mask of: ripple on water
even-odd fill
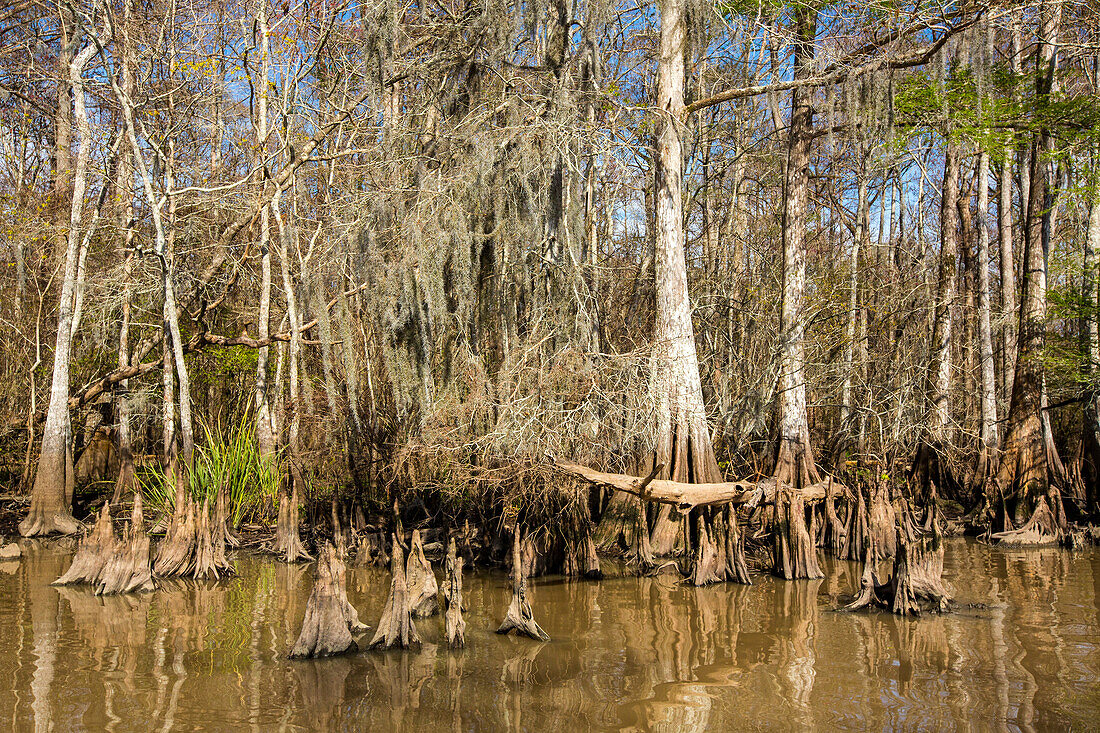
[[[609,578],[595,583],[536,578],[531,589],[536,618],[554,639],[548,645],[494,635],[511,593],[503,574],[475,572],[465,578],[469,648],[456,654],[445,648],[438,618],[417,622],[425,644],[419,653],[359,654],[337,659],[291,662],[285,657],[299,629],[312,581],[310,569],[247,556],[239,560],[240,577],[220,583],[165,582],[156,593],[129,597],[97,598],[86,588],[48,586],[66,568],[72,551],[40,543],[26,543],[24,559],[0,570],[0,680],[0,719],[17,731],[47,723],[57,729],[161,730],[202,728],[547,730],[876,729],[892,728],[1089,727],[1100,717],[1100,649],[1100,552],[1002,551],[962,539],[947,543],[945,575],[962,603],[980,605],[942,616],[903,620],[887,614],[835,612],[844,594],[853,592],[859,569],[847,562],[827,560],[824,580],[788,582],[758,576],[753,586],[686,587],[669,578]],[[368,624],[378,619],[389,583],[385,570],[355,567],[348,572],[349,598]]]

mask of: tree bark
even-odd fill
[[[65,585],[79,583],[96,583],[115,550],[116,539],[108,505],[104,504],[101,509],[94,529],[81,540],[68,570],[52,584],[56,585]]]
[[[289,656],[293,659],[325,657],[357,651],[358,647],[353,635],[364,631],[368,628],[361,623],[357,612],[347,599],[346,586],[346,568],[331,543],[326,543],[320,553],[315,569],[315,583],[308,601],[301,631]]]
[[[950,391],[953,371],[952,339],[959,247],[959,145],[949,109],[945,108],[944,135],[944,163],[941,191],[941,205],[940,248],[931,345],[928,360],[928,395],[929,411],[925,427],[913,459],[910,480],[914,484],[920,501],[927,501],[937,490],[954,494],[958,484],[946,462],[946,451],[950,443],[951,415]]]
[[[270,44],[267,19],[267,0],[259,0],[257,18],[261,49],[261,66],[257,107],[256,127],[259,164],[264,172],[263,185],[267,186],[268,128],[268,105],[270,66]],[[267,378],[269,347],[264,346],[257,351],[257,361],[254,396],[255,403],[256,439],[261,455],[268,456],[274,454],[276,442],[271,405],[268,395]],[[265,204],[260,211],[260,240],[261,276],[259,302],[257,316],[257,333],[259,340],[264,341],[270,335],[270,311],[272,276],[270,232],[270,208]]]
[[[439,611],[438,597],[438,584],[431,567],[424,554],[422,540],[419,530],[413,530],[407,564],[406,580],[408,589],[409,603],[412,615],[419,618],[428,617],[434,615]]]
[[[87,170],[91,149],[90,135],[84,134],[80,141],[73,184],[59,310],[50,398],[28,516],[19,525],[20,534],[25,537],[46,535],[51,533],[74,534],[80,526],[70,513],[74,480],[72,460],[72,439],[68,405],[74,296]],[[96,50],[95,44],[90,43],[72,59],[67,71],[69,84],[72,88],[74,113],[81,121],[81,130],[88,131],[84,86],[82,76],[84,68]]]
[[[448,644],[452,649],[465,647],[464,635],[466,623],[463,617],[462,580],[463,558],[457,556],[455,538],[449,537],[445,565],[445,582],[443,590],[445,609],[445,632]]]
[[[1089,468],[1086,484],[1086,505],[1091,510],[1096,510],[1100,494],[1096,487],[1100,477],[1100,390],[1096,390],[1097,371],[1100,367],[1100,288],[1097,281],[1100,276],[1100,190],[1094,189],[1091,193],[1088,227],[1085,244],[1082,288],[1084,305],[1086,309],[1085,326],[1082,330],[1085,342],[1084,357],[1084,371],[1091,379],[1094,391],[1086,402],[1084,408],[1082,442]],[[1100,166],[1100,150],[1093,150],[1093,167]],[[1092,186],[1100,187],[1096,179],[1100,172],[1094,168]],[[1100,54],[1094,64],[1095,71],[1100,74]]]
[[[300,459],[300,411],[301,335],[300,318],[295,287],[290,275],[289,253],[285,244],[281,248],[281,269],[290,327],[289,362],[288,373],[291,419],[287,437],[290,491],[287,497],[286,480],[280,483],[280,505],[277,520],[275,551],[287,562],[312,559],[301,544],[298,531],[299,517],[299,492],[306,488]],[[277,190],[273,195],[271,207],[281,228],[282,222],[278,209],[282,190]]]
[[[130,524],[126,527],[122,541],[116,547],[116,553],[102,573],[96,585],[95,595],[111,595],[124,593],[152,591],[156,588],[152,576],[150,552],[150,539],[145,527],[141,492],[135,492]]]
[[[813,89],[801,86],[793,88],[784,185],[782,298],[780,322],[781,356],[778,404],[778,431],[774,452],[773,474],[779,482],[800,488],[820,482],[810,444],[806,393],[804,344],[805,326],[803,303],[806,280],[805,234],[807,221],[810,151],[813,134]],[[817,19],[816,9],[808,5],[799,5],[793,10],[794,52],[793,65],[795,79],[808,78],[813,73]]]
[[[77,92],[71,85],[71,67],[80,37],[79,27],[75,27],[68,7],[60,7],[58,14],[58,36],[59,50],[57,58],[57,107],[54,121],[53,172],[51,206],[54,212],[55,238],[53,257],[57,264],[63,264],[66,260],[68,244],[71,233],[67,235],[72,202],[74,197],[74,175],[72,149],[73,121],[73,106]]]
[[[681,482],[713,482],[721,480],[721,473],[715,457],[704,406],[688,289],[684,242],[682,186],[682,166],[683,154],[680,132],[683,116],[685,29],[684,0],[662,0],[657,105],[660,110],[657,163],[655,173],[656,201],[656,337],[653,372],[657,427],[655,462],[669,468],[662,477]],[[671,553],[675,548],[680,531],[672,507],[660,509],[651,534],[652,549],[658,555]]]
[[[530,604],[527,598],[527,579],[522,558],[522,536],[518,526],[513,539],[512,565],[513,596],[504,620],[495,633],[500,634],[513,634],[519,636],[525,636],[538,641],[550,641],[549,635],[535,622]]]
[[[820,578],[824,577],[817,560],[815,543],[806,526],[805,515],[805,506],[801,493],[785,487],[778,492],[775,502],[775,519],[773,525],[773,547],[774,573],[787,580]]]
[[[1013,204],[1011,170],[1011,146],[1006,144],[1004,152],[1006,162],[1002,164],[998,178],[998,210],[1000,290],[1001,307],[1004,323],[1002,335],[1001,397],[1006,403],[1010,400],[1015,368],[1017,344],[1016,339],[1016,323],[1018,316],[1016,301],[1016,285],[1014,249]]]
[[[859,173],[859,181],[857,193],[856,224],[851,245],[847,321],[845,331],[845,361],[840,413],[840,429],[845,432],[850,418],[853,399],[852,392],[855,364],[857,325],[859,318],[858,293],[860,252],[867,226],[868,210],[868,184],[866,172],[861,169]]]
[[[405,558],[396,534],[392,536],[391,572],[392,576],[390,592],[383,610],[376,632],[369,645],[370,649],[388,649],[399,648],[406,649],[412,646],[420,647],[420,639],[414,624],[406,580]]]
[[[1042,422],[1046,304],[1046,261],[1044,229],[1049,227],[1050,204],[1048,172],[1051,138],[1049,129],[1041,126],[1032,136],[1030,182],[1024,242],[1023,294],[1020,306],[1017,359],[1011,400],[998,475],[998,483],[1007,495],[1018,495],[1016,515],[1020,520],[1047,490],[1052,457],[1048,455]],[[1036,92],[1040,103],[1051,94],[1057,63],[1057,47],[1062,8],[1061,0],[1044,0],[1040,7],[1040,34],[1037,54]]]
[[[997,425],[997,416],[995,370],[991,322],[990,278],[988,202],[989,155],[984,149],[980,152],[977,176],[978,195],[977,206],[978,246],[978,317],[980,380],[981,387],[980,414],[980,433],[981,455],[979,476],[985,476],[995,460],[993,453],[999,444]]]
[[[949,395],[952,371],[952,350],[953,310],[956,288],[958,245],[959,152],[957,142],[952,139],[953,131],[949,131],[945,145],[944,168],[941,201],[940,257],[933,332],[929,366],[930,386],[929,395],[930,409],[927,438],[934,445],[941,445],[946,441],[951,418]]]

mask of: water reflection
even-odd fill
[[[31,631],[33,640],[33,671],[30,687],[32,700],[33,726],[35,733],[44,733],[54,729],[54,704],[57,697],[54,690],[54,682],[59,630],[58,625],[59,607],[57,590],[42,582],[25,582],[23,590],[29,598]],[[23,563],[26,576],[33,579],[39,579],[61,571],[62,556],[51,552],[37,541],[25,546]]]
[[[1100,553],[994,549],[968,541],[951,541],[946,549],[945,574],[961,604],[957,613],[916,619],[835,610],[859,583],[857,566],[827,559],[822,580],[786,582],[760,576],[754,585],[685,586],[666,576],[651,578],[610,577],[595,583],[540,578],[530,589],[536,617],[554,639],[546,644],[492,634],[510,600],[507,582],[501,574],[471,573],[465,581],[469,648],[455,653],[445,647],[440,618],[419,620],[422,651],[361,654],[335,659],[290,662],[286,658],[302,619],[311,584],[309,568],[241,557],[241,577],[222,583],[167,581],[152,595],[97,597],[82,587],[49,587],[68,563],[71,550],[27,541],[21,561],[0,569],[0,678],[0,728],[15,730],[175,730],[208,727],[255,730],[669,730],[959,727],[1036,730],[1092,727],[1099,714]],[[389,581],[385,570],[357,567],[348,572],[349,597],[367,623],[376,623]]]

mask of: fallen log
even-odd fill
[[[774,478],[713,483],[687,483],[653,478],[656,472],[647,477],[641,478],[634,476],[602,472],[582,465],[559,459],[552,465],[563,473],[602,488],[617,490],[637,496],[647,501],[671,505],[685,511],[698,507],[727,504],[752,506],[774,504],[778,483]],[[828,480],[818,482],[800,490],[804,503],[820,502],[828,495],[830,484],[835,495],[851,496],[848,489],[835,481]]]

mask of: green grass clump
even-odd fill
[[[196,447],[194,466],[190,476],[189,487],[192,498],[199,503],[208,498],[213,505],[219,485],[225,488],[230,520],[235,527],[246,521],[253,522],[269,519],[274,513],[282,460],[280,452],[270,456],[261,455],[255,437],[254,421],[250,420],[250,411],[245,410],[239,420],[225,429],[212,427],[203,421],[204,443]],[[145,504],[161,512],[169,512],[174,506],[174,490],[167,480],[163,467],[157,464],[145,470],[139,476]]]

